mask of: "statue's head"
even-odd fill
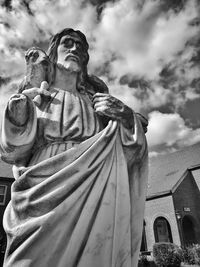
[[[63,65],[65,68],[74,70],[75,71],[80,72],[80,71],[86,74],[87,74],[87,66],[89,58],[88,50],[89,46],[86,39],[85,35],[80,31],[71,29],[72,28],[65,28],[65,29],[58,33],[54,35],[50,42],[49,48],[47,53],[48,53],[50,60],[55,63]]]
[[[54,35],[51,40],[49,46],[47,53],[49,57],[50,61],[58,65],[64,65],[65,68],[73,68],[74,70],[79,72],[77,84],[77,89],[80,91],[85,91],[89,92],[90,88],[92,87],[93,93],[98,92],[102,92],[107,93],[108,89],[104,82],[95,76],[88,75],[87,70],[87,65],[89,60],[89,56],[88,52],[89,46],[87,40],[85,36],[82,32],[78,30],[74,30],[71,28],[65,28],[65,29]]]

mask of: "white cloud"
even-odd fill
[[[134,111],[138,112],[142,107],[143,103],[136,98],[130,90],[130,88],[126,85],[119,85],[116,81],[114,82],[107,83],[109,87],[109,92],[115,97],[119,99],[124,103],[134,110]]]
[[[171,146],[175,144],[176,144],[180,147],[181,147],[194,144],[200,141],[200,129],[193,130],[193,129],[186,126],[184,121],[179,114],[176,113],[172,114],[164,114],[157,111],[154,111],[149,114],[149,124],[148,128],[147,137],[148,143],[150,147],[158,145],[164,145]]]
[[[21,74],[25,72],[25,63],[24,56],[22,52],[16,49],[14,49],[11,51],[10,51],[7,49],[3,50],[5,51],[0,51],[1,62],[0,67],[0,72],[1,76],[8,77],[16,76]]]
[[[173,92],[168,89],[165,89],[158,84],[156,83],[152,83],[152,90],[150,91],[149,92],[148,98],[146,100],[144,104],[148,106],[146,107],[155,107],[153,108],[159,107],[168,103],[171,98],[172,98]]]
[[[164,65],[174,58],[175,54],[184,48],[185,43],[197,34],[197,28],[188,26],[188,22],[196,16],[195,1],[191,1],[185,9],[177,14],[172,12],[164,13],[160,8],[159,1],[146,1],[142,10],[135,9],[135,1],[129,0],[121,0],[114,3],[108,3],[102,14],[100,22],[97,21],[97,15],[95,7],[90,4],[82,3],[85,1],[61,0],[53,1],[43,0],[45,1],[35,0],[30,2],[30,7],[34,16],[29,15],[25,10],[20,1],[14,0],[12,2],[14,10],[9,12],[2,8],[0,10],[0,16],[2,21],[9,24],[12,28],[6,28],[0,25],[0,48],[6,50],[8,55],[10,51],[10,45],[18,48],[31,46],[35,40],[35,42],[47,41],[52,33],[55,33],[66,27],[71,27],[78,28],[85,33],[91,46],[89,70],[93,71],[106,62],[110,61],[110,75],[118,80],[124,74],[138,75],[151,80],[158,78],[158,75]],[[12,55],[12,62],[17,62],[18,66],[19,58]],[[12,72],[17,68],[10,67]]]
[[[19,74],[19,72],[24,72],[24,61],[23,56],[26,49],[32,46],[36,43],[49,41],[51,35],[56,33],[66,27],[70,27],[82,30],[88,37],[89,40],[94,27],[95,28],[97,17],[95,7],[91,5],[87,4],[83,7],[82,4],[83,1],[74,1],[70,0],[66,1],[61,0],[53,1],[42,1],[36,0],[30,2],[30,7],[34,15],[30,15],[20,1],[14,0],[16,1],[12,1],[13,9],[12,11],[8,11],[0,6],[0,50],[4,52],[1,57],[1,65],[0,72],[7,75]],[[9,27],[5,26],[3,25],[9,25]]]
[[[21,5],[18,8],[8,12],[6,9],[0,8],[0,17],[2,22],[10,26],[8,27],[3,27],[2,24],[0,29],[1,37],[1,47],[5,48],[10,46],[20,48],[21,46],[32,45],[33,41],[38,41],[43,38],[44,38],[44,34],[42,35],[39,30],[35,21],[34,17],[29,15]]]
[[[66,27],[78,28],[86,33],[92,31],[96,24],[96,11],[94,6],[88,4],[82,5],[83,1],[75,1],[71,0],[63,1],[65,0],[49,1],[44,1],[36,0],[32,1],[30,7],[34,11],[35,15],[35,19],[38,25],[43,29],[54,34]]]
[[[134,1],[130,0],[121,0],[113,4],[109,4],[103,13],[102,19],[94,34],[96,41],[93,46],[92,55],[94,55],[94,60],[91,61],[91,68],[97,66],[110,59],[113,54],[117,57],[112,61],[111,66],[112,76],[117,77],[129,73],[140,76],[144,76],[148,79],[156,79],[163,66],[174,58],[176,54],[184,48],[186,42],[197,34],[197,28],[189,26],[188,22],[198,15],[195,6],[195,1],[190,2],[184,10],[177,14],[172,12],[164,13],[159,9],[158,1],[147,1],[142,11],[139,11],[134,8]]]

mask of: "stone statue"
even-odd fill
[[[12,197],[4,215],[4,228],[7,234],[7,248],[3,267],[127,267],[136,267],[137,263],[141,240],[148,167],[147,160],[147,146],[145,136],[147,122],[141,115],[136,113],[120,101],[109,94],[108,89],[104,82],[95,76],[89,75],[87,69],[89,47],[85,35],[81,32],[68,28],[53,36],[47,54],[39,48],[32,48],[28,50],[25,57],[27,66],[26,76],[19,87],[19,92],[9,99],[2,122],[1,139],[1,158],[12,165],[15,179],[12,188]]]

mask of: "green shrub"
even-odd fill
[[[183,259],[184,263],[192,265],[193,264],[200,265],[200,246],[199,244],[196,244],[189,246],[183,249]]]
[[[182,249],[180,248],[176,245],[172,243],[162,242],[158,243],[155,243],[153,247],[153,255],[155,263],[160,267],[179,267],[181,264],[183,258],[182,253]]]

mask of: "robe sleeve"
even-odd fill
[[[31,153],[31,149],[34,143],[36,135],[37,127],[37,120],[36,109],[35,105],[32,100],[27,97],[28,113],[28,119],[24,126],[18,126],[13,123],[10,119],[8,113],[8,104],[5,110],[3,116],[1,128],[1,139],[0,146],[1,158],[6,162],[12,164],[18,164],[27,162]]]
[[[147,143],[145,133],[148,122],[146,120],[146,124],[144,121],[145,118],[141,115],[133,112],[133,115],[134,125],[132,129],[125,128],[121,123],[120,128],[120,134],[125,156],[126,156],[127,163],[135,162],[140,161],[146,154],[147,156]]]

